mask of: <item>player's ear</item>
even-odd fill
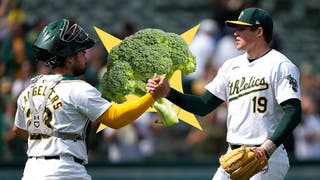
[[[264,30],[262,27],[258,27],[257,30],[257,36],[263,36]]]
[[[70,55],[70,56],[65,57],[65,63],[67,64],[71,64],[72,62],[73,60],[74,62],[74,58],[75,56],[74,55]]]

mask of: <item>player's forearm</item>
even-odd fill
[[[301,120],[301,104],[300,100],[296,99],[291,99],[282,103],[281,106],[283,107],[284,113],[275,131],[271,137],[264,144],[266,151],[271,155],[275,149],[274,147],[278,147],[279,145],[283,143],[283,142],[294,129],[298,124]]]
[[[107,111],[102,114],[97,120],[101,123],[109,127],[117,129],[122,127],[134,121],[135,120],[145,112],[155,101],[152,96],[152,95],[148,93],[136,101],[126,103],[124,104],[113,104],[109,107]]]
[[[180,107],[185,110],[194,114],[200,115],[201,116],[205,116],[219,106],[223,101],[212,94],[208,91],[205,92],[202,96],[198,96],[189,94],[183,94],[171,88],[169,96],[166,98],[168,99],[172,102]]]

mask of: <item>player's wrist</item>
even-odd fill
[[[170,96],[171,94],[172,89],[170,87],[167,92],[165,98],[166,96],[166,98]]]
[[[149,98],[150,98],[154,101],[156,101],[158,99],[157,95],[153,94],[154,93],[147,92],[144,96],[144,97]]]
[[[265,152],[267,157],[270,158],[271,156],[277,148],[276,144],[271,141],[272,140],[267,139],[260,147],[264,149]]]

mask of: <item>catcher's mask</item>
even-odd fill
[[[66,19],[57,20],[50,23],[42,30],[33,45],[33,49],[35,56],[36,60],[45,62],[44,63],[48,66],[53,68],[58,66],[62,64],[62,60],[63,58],[74,54],[80,51],[90,48],[95,44],[95,40],[89,37],[88,33],[84,31],[84,30],[81,26]]]

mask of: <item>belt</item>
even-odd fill
[[[38,157],[34,156],[29,156],[28,158],[32,159],[30,158],[41,159],[50,160],[54,159],[58,160],[62,157],[58,156],[42,156]],[[83,165],[84,162],[85,161],[74,156],[70,156],[73,157],[73,160],[78,163]]]
[[[64,139],[64,140],[67,139],[75,141],[79,140],[83,140],[82,136],[78,134],[69,133],[63,132],[58,132],[54,131],[53,134],[53,136]]]
[[[238,148],[242,146],[243,145],[229,144],[230,148],[233,150]],[[245,146],[252,147],[258,147],[261,145],[247,145]]]

